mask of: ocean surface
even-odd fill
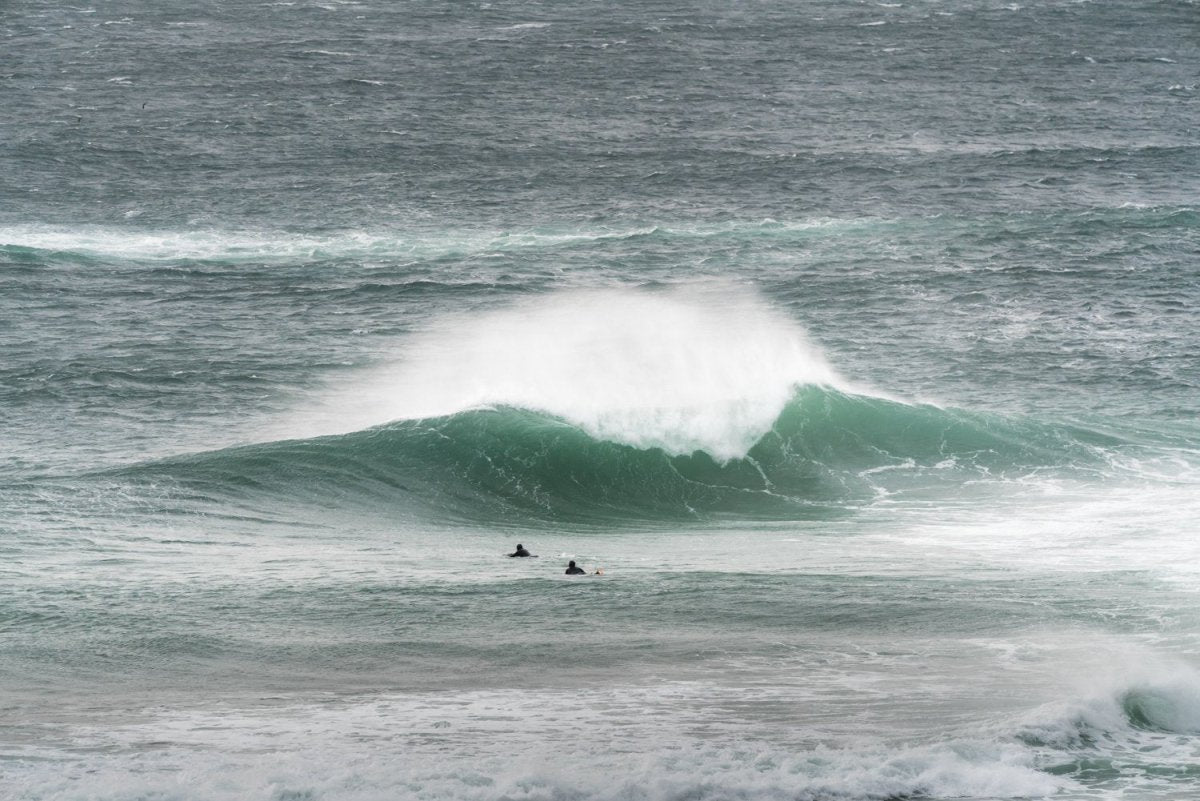
[[[777,0],[701,2],[176,2],[14,0],[0,8],[0,797],[17,801],[875,801],[890,799],[1182,801],[1200,798],[1200,4],[1192,0]],[[539,558],[506,559],[519,542]],[[590,575],[563,576],[568,559]]]

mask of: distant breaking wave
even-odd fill
[[[797,221],[765,220],[704,225],[634,225],[625,227],[565,228],[550,227],[512,230],[463,229],[426,232],[344,230],[324,232],[307,232],[201,229],[169,230],[116,228],[96,226],[71,227],[38,225],[0,226],[0,255],[38,260],[61,257],[89,260],[131,260],[136,262],[291,263],[302,260],[375,259],[399,258],[434,259],[483,253],[582,246],[624,241],[741,238],[759,236],[812,236],[897,223],[873,219],[853,220],[817,218]]]
[[[933,235],[943,230],[958,235],[986,235],[994,229],[1006,233],[1037,233],[1049,228],[1081,233],[1127,228],[1151,230],[1200,227],[1200,213],[1194,207],[1168,205],[1101,209],[1049,219],[1044,215],[1006,214],[985,218],[958,219],[939,215],[908,219],[819,217],[790,220],[761,219],[714,223],[681,224],[663,221],[623,226],[547,227],[508,230],[486,229],[448,229],[440,231],[362,230],[309,231],[206,229],[163,229],[92,226],[18,225],[0,226],[0,256],[22,261],[82,260],[127,261],[156,264],[180,262],[243,263],[294,263],[298,261],[415,259],[432,260],[490,253],[584,247],[613,243],[698,240],[718,242],[766,241],[789,242],[844,236],[878,236],[882,230],[903,234],[923,229]]]

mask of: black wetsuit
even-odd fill
[[[577,566],[572,565],[567,568],[565,572],[566,575],[579,575],[587,573],[585,570]]]
[[[517,549],[514,553],[508,554],[509,557],[532,557],[533,555],[527,550],[522,547]]]

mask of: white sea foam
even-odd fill
[[[610,705],[621,693],[571,692],[472,692],[446,699],[420,696],[383,696],[364,701],[259,709],[161,713],[139,724],[74,729],[76,751],[29,750],[15,774],[12,798],[107,801],[137,798],[213,800],[256,798],[367,801],[387,799],[537,800],[566,798],[632,801],[678,798],[770,800],[873,799],[913,795],[931,798],[1043,798],[1073,783],[1036,770],[1032,751],[1019,744],[967,739],[916,745],[890,745],[880,741],[790,748],[751,739],[739,742],[685,735],[687,720],[639,713],[637,701],[655,702],[656,694],[630,687],[620,709]]]
[[[652,291],[630,289],[564,292],[486,312],[445,317],[403,345],[405,356],[332,391],[318,417],[317,428],[296,435],[355,430],[400,419],[417,419],[447,415],[474,408],[505,405],[537,411],[562,418],[597,438],[679,454],[702,450],[721,460],[740,457],[769,430],[799,385],[814,384],[850,389],[796,324],[748,288],[722,283]]]
[[[398,799],[450,801],[546,800],[570,798],[588,801],[653,801],[682,798],[707,801],[736,798],[751,801],[871,801],[895,797],[1008,799],[1048,797],[1072,783],[1036,771],[1029,763],[1029,755],[1018,748],[999,748],[989,753],[959,753],[953,748],[850,754],[822,751],[805,758],[756,750],[692,749],[666,754],[586,761],[577,767],[556,758],[554,752],[512,759],[455,760],[433,757],[418,761],[399,754],[349,748],[279,753],[268,740],[261,745],[271,754],[224,756],[175,752],[136,759],[87,760],[66,770],[54,762],[33,767],[14,790],[13,801],[127,801],[150,798],[166,801],[227,801],[249,799],[305,799],[309,801],[394,801]]]
[[[1002,502],[998,496],[954,508],[942,507],[928,520],[915,520],[896,536],[910,547],[924,550],[943,567],[961,557],[963,570],[984,564],[1031,571],[1100,572],[1119,569],[1148,572],[1182,587],[1195,587],[1200,564],[1200,543],[1191,533],[1200,510],[1199,482],[1193,465],[1185,465],[1166,482],[1158,476],[1167,466],[1157,461],[1145,465],[1135,462],[1114,465],[1109,475],[1122,480],[1109,483],[1099,493],[1092,482],[1037,474],[1023,476],[1006,485],[1007,501]]]
[[[0,244],[84,254],[97,257],[147,261],[210,260],[268,263],[287,262],[308,258],[425,258],[578,245],[656,235],[699,238],[763,234],[797,235],[881,224],[879,220],[814,219],[782,222],[768,219],[758,222],[668,227],[652,226],[547,229],[507,231],[482,229],[409,232],[383,229],[334,231],[322,234],[264,230],[238,230],[211,228],[163,229],[80,226],[20,225],[0,226]],[[383,133],[405,133],[396,129]]]
[[[232,231],[213,229],[178,230],[137,230],[86,226],[75,228],[24,225],[0,227],[0,244],[85,254],[90,256],[148,261],[203,260],[222,260],[268,262],[289,261],[304,257],[369,255],[375,253],[401,254],[418,249],[422,243],[399,236],[351,232],[321,236],[262,231]]]

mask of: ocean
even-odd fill
[[[25,801],[897,801],[901,799],[1179,801],[1200,798],[1200,12],[1195,0],[747,0],[743,2],[492,2],[15,0],[0,9],[0,798]],[[507,558],[520,543],[538,558]]]

